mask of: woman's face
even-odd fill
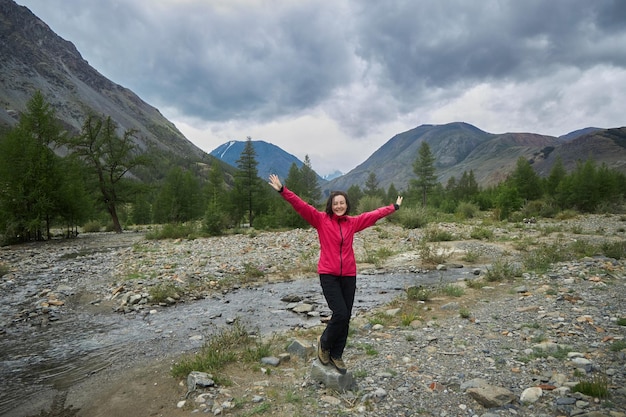
[[[347,205],[345,197],[342,195],[335,195],[337,196],[333,197],[332,204],[332,209],[336,216],[341,216],[345,215],[347,209]]]

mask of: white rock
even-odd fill
[[[531,388],[526,388],[522,393],[520,397],[520,402],[523,403],[534,403],[539,400],[539,399],[542,395],[542,389],[538,387],[529,387]]]

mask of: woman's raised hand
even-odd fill
[[[397,205],[400,206],[401,206],[403,199],[403,197],[402,196],[398,196],[396,202]]]
[[[269,179],[269,183],[276,191],[280,191],[283,186],[279,178],[276,174],[270,174]]]

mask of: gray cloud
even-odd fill
[[[563,98],[573,77],[564,77],[563,85],[554,74],[565,72],[582,74],[598,67],[625,71],[626,63],[626,1],[555,0],[405,1],[350,0],[331,2],[320,0],[282,1],[143,1],[19,0],[50,25],[57,33],[74,43],[91,64],[114,81],[132,89],[153,105],[175,109],[180,115],[208,122],[226,122],[230,120],[269,121],[321,109],[357,138],[382,123],[387,123],[459,97],[472,88],[485,83],[498,87],[527,84],[538,89],[534,96],[530,91],[525,101],[550,114],[555,113],[554,104]],[[591,102],[606,102],[601,91],[585,93]],[[538,114],[528,120],[542,120],[546,116]]]

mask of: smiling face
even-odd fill
[[[347,208],[347,203],[345,197],[342,195],[336,195],[332,200],[332,209],[333,213],[338,216],[342,216],[346,214]]]

